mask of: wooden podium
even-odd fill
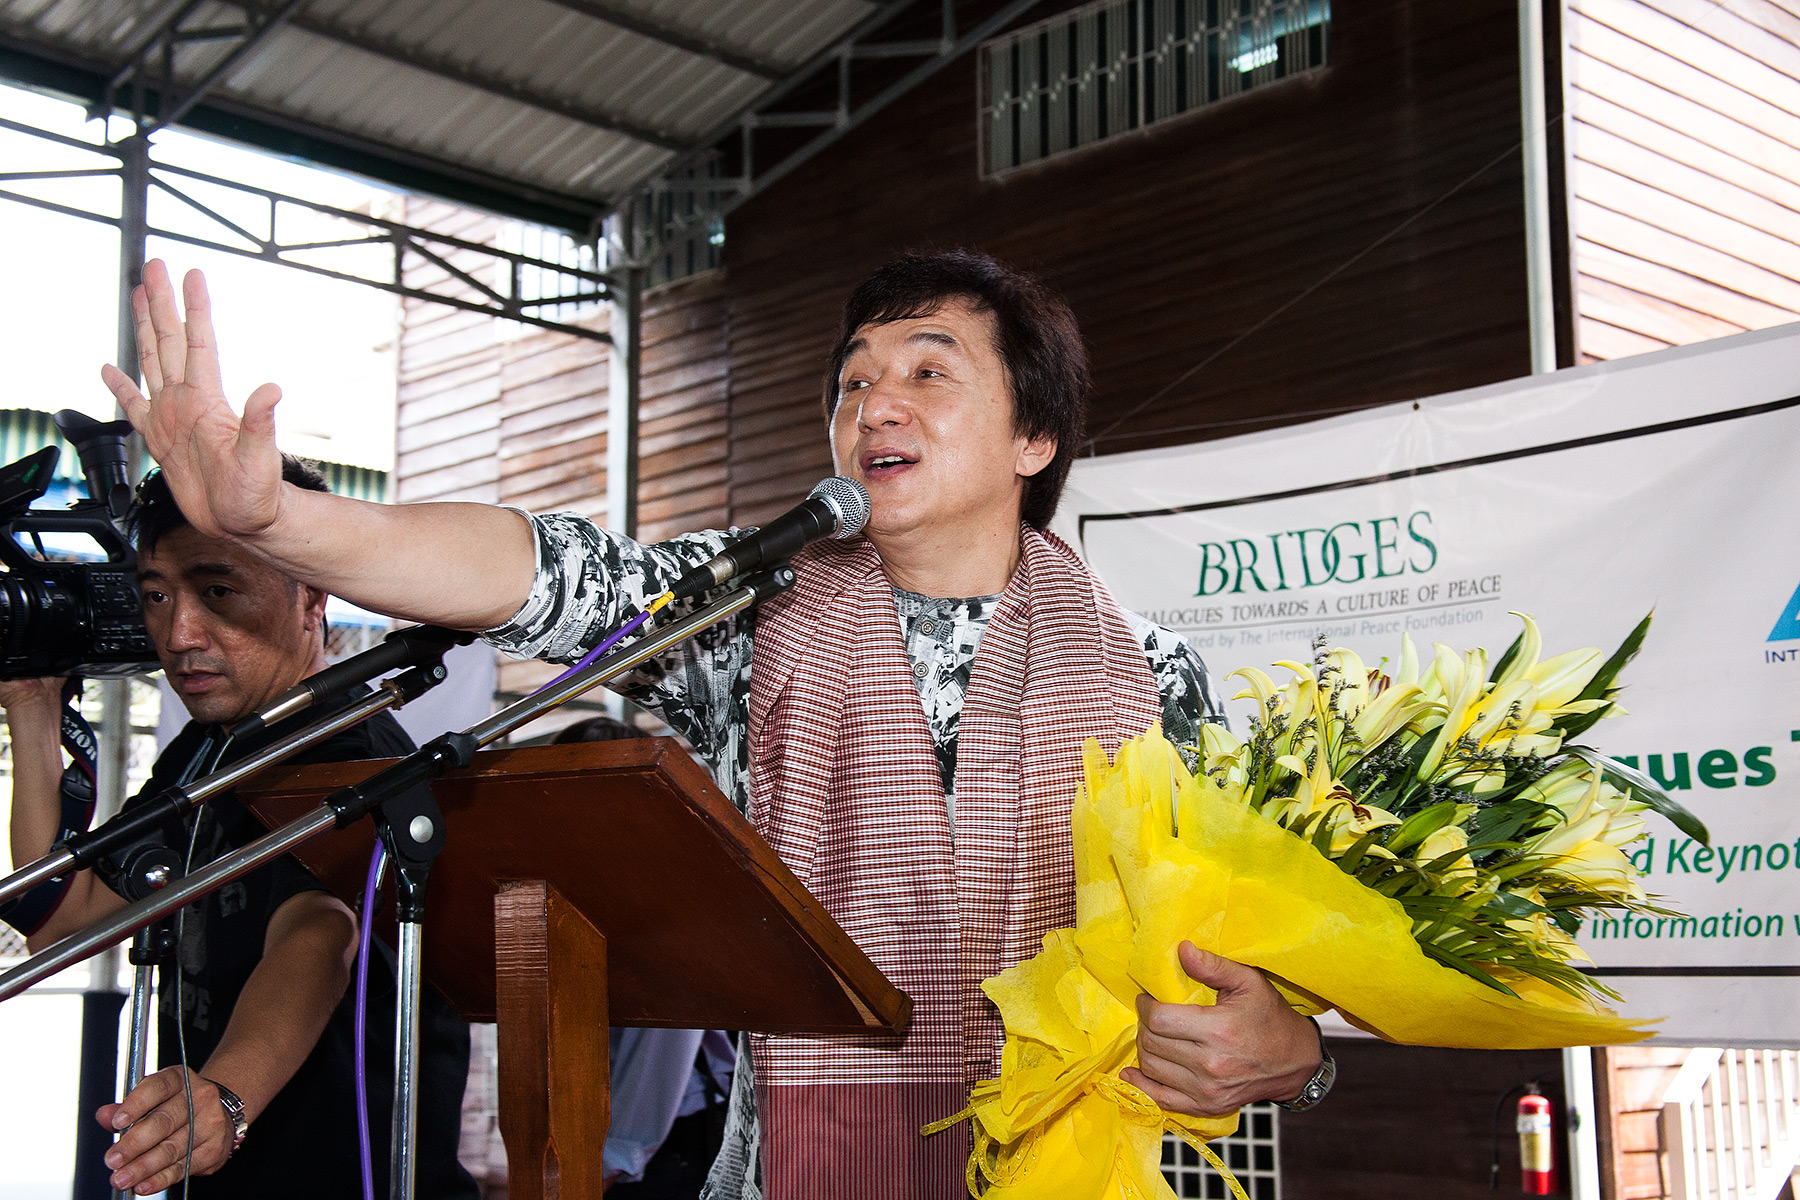
[[[431,873],[424,930],[424,977],[471,1021],[499,1021],[500,1121],[514,1197],[600,1197],[602,1147],[608,1127],[608,1024],[896,1037],[906,1029],[911,1005],[810,895],[700,767],[672,739],[654,738],[489,751],[431,785],[447,825],[447,842]],[[270,770],[238,795],[271,828],[310,810],[327,794],[388,764],[385,760]],[[373,824],[365,820],[301,844],[295,855],[334,892],[354,905],[363,883],[373,843]]]

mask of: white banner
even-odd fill
[[[1610,652],[1648,611],[1656,614],[1647,645],[1624,677],[1626,715],[1602,722],[1582,739],[1653,774],[1709,826],[1713,845],[1704,848],[1653,815],[1650,839],[1634,848],[1649,890],[1692,919],[1641,918],[1589,922],[1579,940],[1632,1015],[1666,1016],[1658,1035],[1671,1043],[1800,1045],[1800,486],[1800,330],[1793,326],[1227,440],[1077,461],[1055,528],[1082,552],[1124,605],[1186,634],[1216,674],[1310,656],[1314,637],[1353,648],[1369,662],[1397,658],[1403,632],[1428,656],[1430,642],[1501,653],[1519,631],[1515,610],[1536,616],[1547,656],[1588,645]],[[1247,704],[1231,704],[1233,727],[1244,733]]]

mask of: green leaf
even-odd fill
[[[1342,870],[1353,876],[1357,875],[1371,845],[1376,844],[1383,829],[1374,829],[1364,834],[1336,860]]]
[[[1465,961],[1454,955],[1443,952],[1429,944],[1422,944],[1422,948],[1427,955],[1443,964],[1461,972],[1492,988],[1505,994],[1517,998],[1517,993],[1494,977],[1473,964]]]
[[[1572,714],[1554,728],[1562,734],[1565,742],[1586,732],[1610,714],[1616,706],[1609,704],[1586,713]]]
[[[1443,801],[1418,811],[1407,817],[1394,830],[1387,842],[1387,848],[1394,852],[1399,853],[1420,843],[1453,821],[1457,806],[1456,801]]]
[[[1606,781],[1631,795],[1671,821],[1679,830],[1705,845],[1710,845],[1710,835],[1705,825],[1689,810],[1660,787],[1648,776],[1638,770],[1587,747],[1569,746],[1566,751],[1601,772]]]
[[[1527,919],[1549,912],[1546,908],[1516,893],[1501,891],[1493,894],[1484,907],[1498,914],[1504,919]]]
[[[1636,656],[1644,644],[1654,616],[1653,611],[1644,617],[1603,665],[1577,698],[1581,700],[1610,699],[1614,690],[1614,683],[1623,670]]]
[[[1333,838],[1333,831],[1327,819],[1328,813],[1320,813],[1316,823],[1311,830],[1310,841],[1320,854],[1329,858],[1331,845]]]
[[[1492,684],[1499,680],[1502,674],[1516,657],[1523,644],[1523,633],[1520,633],[1494,666],[1487,681]]]
[[[1483,843],[1515,841],[1520,833],[1544,823],[1551,816],[1561,817],[1560,811],[1540,801],[1522,797],[1481,809],[1469,820],[1467,829],[1470,841]]]
[[[1418,777],[1420,765],[1429,752],[1434,738],[1428,734],[1420,737],[1402,754],[1391,775],[1384,779],[1381,785],[1360,801],[1365,804],[1383,808],[1404,818],[1407,814],[1403,810],[1407,794],[1421,785]]]

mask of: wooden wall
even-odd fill
[[[1603,1200],[1660,1200],[1665,1196],[1666,1166],[1662,1160],[1659,1124],[1662,1100],[1690,1052],[1681,1048],[1618,1046],[1596,1052],[1596,1097],[1612,1112],[1613,1120],[1601,1129],[1600,1150],[1603,1161],[1603,1182],[1611,1182],[1611,1191]]]
[[[1328,1100],[1313,1112],[1280,1116],[1282,1200],[1391,1200],[1398,1197],[1438,1200],[1486,1200],[1520,1193],[1515,1088],[1538,1079],[1556,1107],[1561,1108],[1561,1051],[1465,1051],[1395,1046],[1370,1039],[1333,1039],[1329,1045],[1339,1065],[1339,1077]],[[1489,1189],[1497,1109],[1510,1090],[1513,1098],[1500,1109],[1500,1170],[1498,1191]]]
[[[1512,0],[1337,0],[1328,67],[988,183],[976,174],[975,56],[967,56],[730,217],[723,270],[650,292],[645,327],[640,514],[645,535],[765,519],[794,502],[830,468],[819,407],[821,376],[843,296],[870,270],[906,248],[976,246],[1041,275],[1070,299],[1090,343],[1096,386],[1093,426],[1101,453],[1186,442],[1288,420],[1513,377],[1528,368],[1517,120],[1516,10]],[[503,343],[483,318],[409,304],[402,361],[400,500],[460,496],[604,513],[605,350],[546,333]],[[424,203],[414,220],[445,217]]]
[[[1110,452],[1236,433],[1278,420],[1495,381],[1528,371],[1519,157],[1506,151],[1518,141],[1516,7],[1512,0],[1339,0],[1334,4],[1329,67],[988,183],[977,178],[974,57],[958,63],[728,219],[724,287],[731,325],[731,516],[742,522],[764,518],[796,499],[828,466],[818,405],[820,378],[842,297],[869,270],[907,247],[978,246],[1044,277],[1070,300],[1090,342],[1096,385],[1093,430],[1125,418],[1099,448]],[[1213,354],[1218,359],[1138,412],[1138,407]],[[1442,201],[1395,235],[1398,225],[1436,199]],[[1312,284],[1318,289],[1273,315]]]
[[[396,460],[392,498],[396,501],[459,500],[493,503],[499,500],[500,333],[491,317],[405,297],[402,302],[397,401]],[[409,198],[402,220],[476,243],[492,242],[499,234],[499,220],[434,200]],[[425,263],[409,269],[404,280],[409,286],[445,288],[451,276],[440,267]],[[464,252],[445,255],[459,269],[481,278],[492,269],[487,259]]]
[[[1800,320],[1800,0],[1570,0],[1569,56],[1573,201],[1578,279],[1579,344],[1584,360],[1609,359]]]
[[[730,521],[730,322],[720,273],[714,272],[655,289],[646,297],[640,355],[639,496],[639,537],[655,541],[691,530],[721,527]]]
[[[578,511],[607,524],[608,345],[556,332],[510,329],[492,318],[408,299],[403,308],[397,446],[397,500],[467,500],[514,505],[533,511]],[[648,541],[728,523],[728,461],[727,320],[716,273],[658,288],[646,298],[641,342],[639,534]],[[495,220],[430,201],[412,201],[407,220],[474,241],[495,241],[500,233]],[[548,665],[501,660],[499,692],[520,695],[551,677]],[[441,268],[424,268],[408,278],[442,284]],[[601,309],[583,321],[605,332],[608,314]],[[466,255],[457,265],[476,273],[482,260]]]

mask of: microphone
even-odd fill
[[[844,475],[821,480],[806,500],[758,530],[728,545],[720,554],[686,573],[671,589],[674,600],[696,596],[740,574],[782,560],[814,540],[828,536],[843,539],[857,536],[868,521],[871,510],[870,498],[861,484]]]

